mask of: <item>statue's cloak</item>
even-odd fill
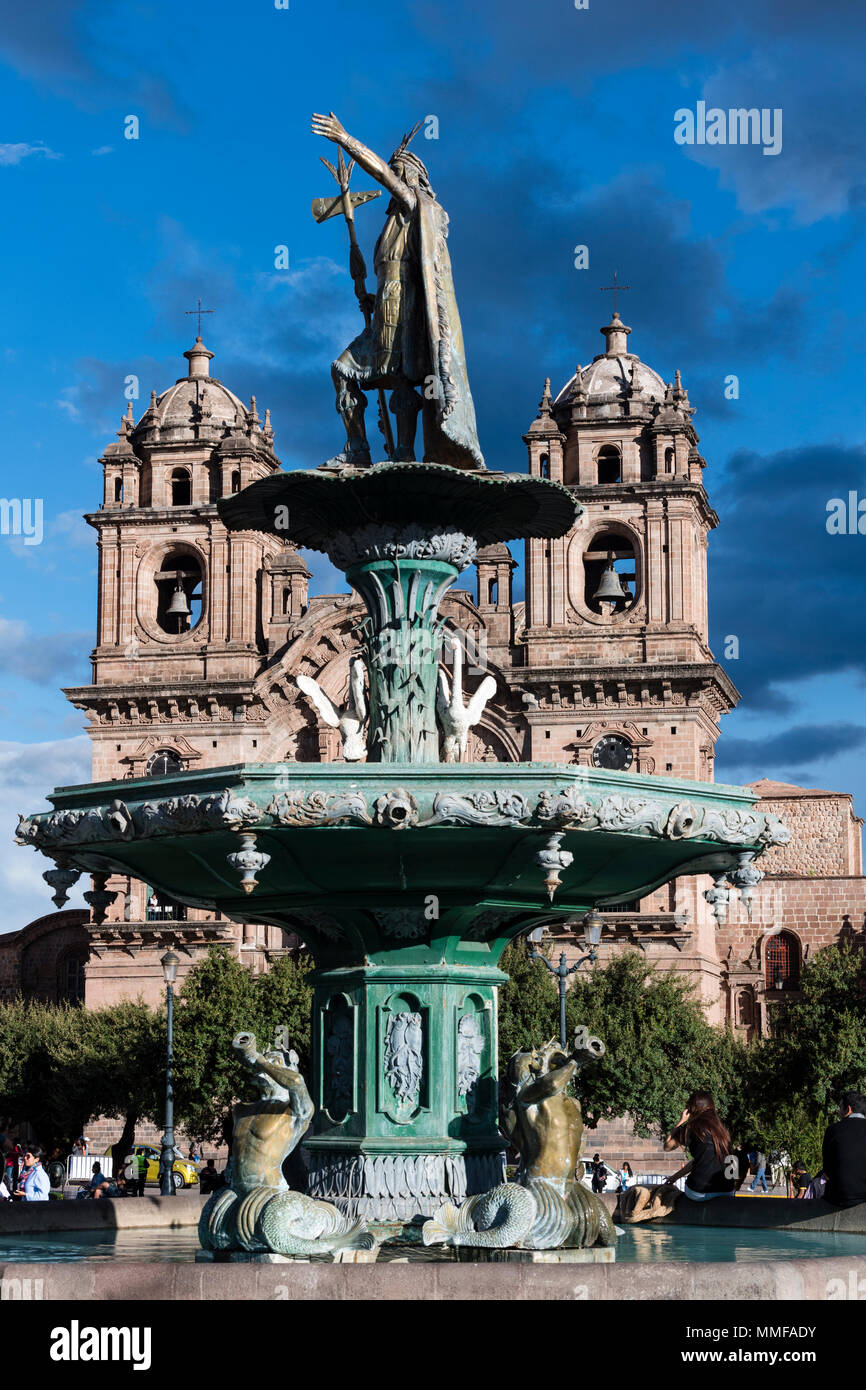
[[[431,398],[435,409],[423,412],[425,460],[464,468],[483,467],[484,463],[478,440],[474,405],[469,386],[463,337],[447,243],[448,215],[434,197],[417,188],[417,212],[419,233],[421,278],[433,381],[422,386],[425,401]]]

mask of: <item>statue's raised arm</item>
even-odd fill
[[[340,145],[349,156],[387,190],[394,197],[400,200],[410,212],[415,206],[415,195],[409,186],[372,150],[348,134],[334,113],[330,112],[327,116],[313,113],[312,122],[312,132]]]

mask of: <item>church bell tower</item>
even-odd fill
[[[572,490],[584,510],[571,533],[559,540],[528,541],[524,687],[528,692],[531,757],[710,781],[720,716],[735,705],[738,693],[708,647],[707,588],[707,539],[719,519],[709,504],[703,483],[704,464],[692,420],[694,413],[678,372],[669,384],[628,348],[630,331],[617,312],[602,330],[606,349],[575,373],[554,399],[547,382],[537,416],[526,435],[531,473],[558,481]]]

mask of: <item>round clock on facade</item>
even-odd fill
[[[595,767],[611,770],[628,770],[632,764],[634,756],[632,746],[628,740],[620,735],[613,734],[602,737],[594,747],[592,754],[592,762]]]

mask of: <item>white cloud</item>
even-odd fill
[[[101,146],[91,151],[92,156],[103,156],[114,152],[114,147],[108,145]]]
[[[55,405],[62,410],[66,411],[72,420],[79,420],[81,417],[81,412],[77,404],[71,397],[77,393],[77,387],[71,387],[65,389],[61,397],[55,401]]]
[[[91,768],[91,742],[85,734],[74,738],[35,744],[0,742],[0,888],[3,904],[0,932],[18,930],[37,918],[55,910],[50,890],[41,875],[53,866],[51,861],[28,846],[18,846],[13,842],[19,814],[28,815],[51,808],[44,795],[56,786],[81,784],[89,781]],[[70,894],[66,908],[85,907],[81,893],[90,886],[84,875]]]
[[[43,144],[30,144],[22,142],[18,143],[0,143],[0,166],[16,166],[29,156],[34,155],[42,155],[51,160],[63,158],[62,156]]]
[[[79,632],[35,633],[21,620],[0,617],[0,666],[7,675],[13,675],[42,684],[54,684],[58,678],[67,679],[79,666],[93,644],[93,634]]]

